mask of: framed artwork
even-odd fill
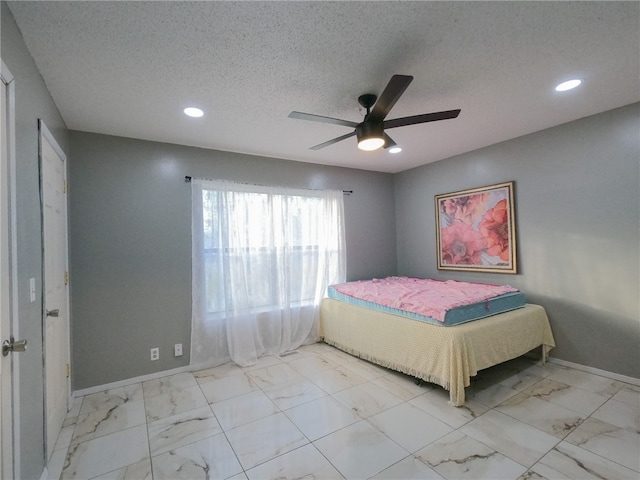
[[[514,181],[445,194],[435,195],[435,202],[438,269],[517,274],[517,263],[514,206],[513,194]]]

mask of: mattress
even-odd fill
[[[388,277],[384,279],[351,282],[329,286],[328,297],[351,304],[401,316],[440,326],[452,326],[461,324],[524,307],[526,303],[525,295],[514,287],[454,281],[443,281],[405,277]]]

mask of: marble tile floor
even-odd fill
[[[466,407],[454,408],[448,404],[448,392],[432,384],[416,385],[413,379],[357,359],[323,343],[300,347],[296,353],[280,357],[267,356],[248,369],[229,364],[193,373],[182,373],[77,398],[68,415],[47,468],[48,478],[115,479],[396,479],[640,479],[640,387],[550,363],[543,366],[533,358],[520,358],[480,372],[467,390]]]

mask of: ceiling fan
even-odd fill
[[[359,104],[366,109],[364,120],[360,123],[329,117],[293,111],[289,114],[289,118],[299,119],[341,125],[354,128],[352,132],[314,146],[309,149],[318,150],[356,135],[358,142],[358,147],[363,150],[370,151],[375,150],[381,147],[390,148],[397,144],[385,133],[386,129],[422,123],[456,118],[460,113],[459,109],[418,115],[388,120],[384,120],[400,97],[414,78],[406,75],[393,75],[379,98],[374,94],[364,94],[358,97]]]

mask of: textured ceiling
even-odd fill
[[[12,2],[8,3],[39,69],[68,127],[73,129],[287,159],[379,171],[398,172],[640,100],[640,2],[97,2]],[[387,130],[404,151],[396,156],[384,150],[368,153],[357,150],[355,137],[314,152],[309,147],[350,132],[347,127],[290,119],[287,115],[294,110],[360,122],[364,113],[356,101],[361,93],[380,93],[393,74],[414,75],[414,80],[386,119],[459,108],[463,111],[457,119]],[[560,94],[553,90],[554,85],[573,76],[585,80],[580,88]],[[206,112],[201,119],[186,118],[181,109],[196,105]]]

